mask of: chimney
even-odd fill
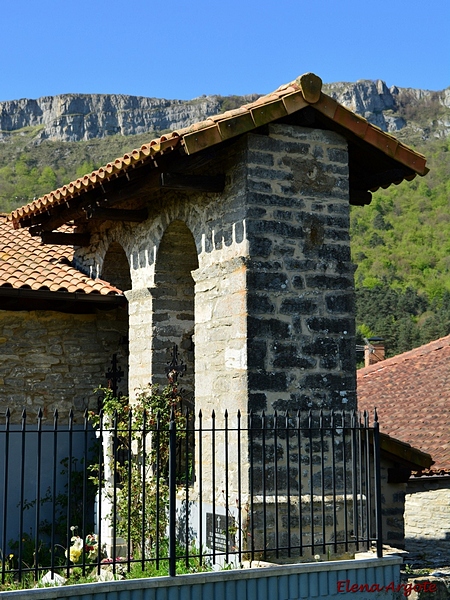
[[[365,367],[375,364],[385,359],[385,349],[384,342],[383,338],[379,337],[372,337],[365,340],[366,344],[364,350],[365,363]]]

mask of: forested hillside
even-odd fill
[[[375,192],[370,206],[352,208],[351,225],[353,260],[357,266],[355,277],[357,289],[357,321],[361,339],[373,335],[385,337],[388,355],[396,354],[450,333],[450,88],[442,92],[389,88],[379,82],[367,82],[328,84],[325,91],[382,128],[388,130],[426,156],[430,172],[428,176]],[[44,139],[41,124],[0,131],[0,211],[6,212],[85,174],[159,135],[161,130],[131,136],[117,135],[74,142]],[[235,97],[228,98],[213,97],[222,111],[244,103],[246,99]],[[198,103],[191,101],[197,112],[190,114],[184,106],[182,116],[185,125],[198,118]],[[201,100],[208,106],[212,103],[206,98]]]
[[[364,337],[375,335],[384,337],[389,355],[397,354],[450,333],[450,138],[425,141],[414,146],[427,156],[430,172],[427,176],[376,192],[370,205],[365,207],[353,207],[351,215],[352,256],[357,268],[355,275],[357,291],[357,322]]]

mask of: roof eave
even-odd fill
[[[13,223],[15,228],[26,226],[32,218],[37,218],[41,214],[48,214],[61,205],[87,191],[98,188],[106,182],[126,174],[129,170],[150,162],[157,157],[177,149],[191,155],[293,114],[310,105],[338,126],[391,158],[407,169],[402,179],[412,179],[417,174],[424,176],[428,171],[425,157],[400,142],[393,136],[372,125],[363,117],[352,112],[321,91],[322,85],[321,79],[312,73],[306,73],[296,80],[261,98],[236,110],[229,111],[152,141],[101,168],[14,211],[8,217]]]
[[[383,453],[395,460],[398,460],[401,464],[414,471],[421,471],[427,469],[429,469],[434,462],[430,454],[424,452],[406,443],[396,439],[386,434],[380,433],[380,448]]]
[[[125,295],[115,294],[108,294],[76,292],[55,291],[47,290],[37,290],[26,288],[15,288],[3,285],[0,289],[0,306],[2,298],[32,299],[59,302],[63,301],[72,302],[76,302],[96,304],[121,306],[127,303]]]

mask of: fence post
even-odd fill
[[[169,427],[169,575],[173,578],[176,574],[176,452],[177,448],[176,431],[176,424],[174,408],[172,406]]]
[[[374,441],[374,464],[375,486],[375,501],[376,523],[377,551],[377,557],[382,559],[383,553],[382,517],[381,481],[381,472],[380,449],[380,436],[378,416],[375,408],[374,415],[374,425],[373,429]]]
[[[7,524],[8,506],[8,494],[9,448],[10,418],[10,411],[8,407],[5,416],[6,421],[5,424],[5,443],[3,457],[4,467],[3,490],[3,533],[1,542],[2,542],[1,571],[2,574],[1,581],[3,585],[5,582],[6,556]]]

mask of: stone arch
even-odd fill
[[[129,263],[125,252],[121,245],[117,242],[112,242],[109,246],[104,258],[102,267],[101,278],[123,291],[129,290],[132,286]]]
[[[194,399],[194,349],[193,345],[194,323],[194,281],[190,272],[198,268],[198,258],[196,246],[193,235],[185,223],[180,220],[173,220],[162,236],[156,256],[154,277],[153,302],[153,329],[152,333],[153,343],[152,367],[153,381],[164,385],[167,381],[165,370],[171,358],[171,354],[174,344],[178,345],[179,357],[186,365],[187,369],[180,383],[186,394],[190,399]]]
[[[117,342],[109,349],[111,358],[116,355],[118,365],[123,374],[117,383],[117,392],[128,394],[128,373],[129,351],[129,328],[128,303],[125,306],[117,308],[113,317],[114,327],[120,334]],[[132,285],[129,263],[125,252],[121,245],[117,242],[112,242],[109,246],[103,260],[102,269],[100,278],[115,286],[123,292],[131,289]],[[101,326],[109,330],[112,326],[110,322],[105,321]],[[110,382],[110,386],[114,389],[114,384]],[[110,373],[112,365],[107,369]],[[99,320],[105,318],[99,315]]]

